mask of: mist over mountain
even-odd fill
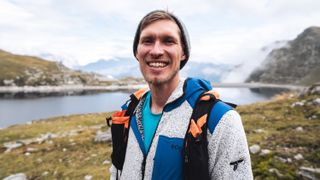
[[[288,41],[284,40],[280,40],[282,41],[276,41],[270,44],[266,45],[258,50],[250,53],[244,57],[241,57],[240,62],[241,60],[241,63],[234,66],[234,67],[230,73],[226,75],[226,76],[222,81],[226,83],[244,82],[256,68],[260,67],[262,62],[263,62],[266,57],[272,50],[277,49],[283,47],[287,45]]]
[[[137,60],[130,58],[116,58],[107,60],[101,59],[95,62],[88,64],[84,66],[80,66],[76,67],[77,69],[88,72],[93,72],[101,74],[107,76],[108,78],[112,78],[119,79],[127,77],[133,77],[142,78],[142,77]],[[205,62],[197,62],[189,60],[185,67],[182,69],[181,74],[184,77],[197,77],[206,79],[211,81],[220,82],[222,78],[228,74],[233,68],[233,65],[221,64],[217,64]]]
[[[288,84],[304,84],[308,85],[320,81],[320,27],[310,27],[306,29],[293,40],[288,42],[286,46],[276,49],[272,50],[267,56],[260,66],[252,72],[246,81],[249,82],[277,83],[279,84],[283,83]]]

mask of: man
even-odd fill
[[[171,13],[164,11],[157,10],[149,13],[142,19],[137,29],[134,40],[133,49],[134,54],[139,63],[141,71],[150,89],[143,94],[130,120],[128,137],[125,152],[123,168],[117,168],[114,162],[110,169],[111,173],[111,179],[159,179],[190,179],[186,173],[196,173],[193,169],[185,170],[183,153],[184,141],[190,125],[190,119],[196,104],[198,97],[205,92],[211,90],[211,84],[203,80],[190,78],[186,79],[181,78],[179,72],[188,61],[190,48],[187,32],[181,21]],[[207,158],[204,159],[206,167],[199,170],[207,169],[204,176],[213,179],[252,179],[252,175],[251,166],[246,137],[239,114],[223,102],[219,101],[210,111],[207,123],[207,127],[205,151],[207,152]],[[118,144],[117,139],[113,139],[113,144]],[[117,153],[114,148],[113,154]]]

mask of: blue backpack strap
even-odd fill
[[[226,103],[222,101],[218,101],[211,110],[208,117],[208,128],[211,134],[214,132],[215,128],[221,119],[224,114],[230,110],[231,110],[234,108],[232,107]]]

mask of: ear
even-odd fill
[[[137,56],[138,52],[137,51],[134,55],[135,59],[139,62],[139,60]]]
[[[183,54],[180,59],[182,59],[179,61],[184,61],[186,58],[185,54]]]

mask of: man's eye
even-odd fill
[[[174,44],[175,44],[175,43],[174,39],[170,38],[165,38],[164,41],[165,44],[170,44],[168,45]]]
[[[153,40],[148,38],[147,38],[145,39],[144,39],[141,41],[143,45],[144,44],[149,44],[153,43]]]

